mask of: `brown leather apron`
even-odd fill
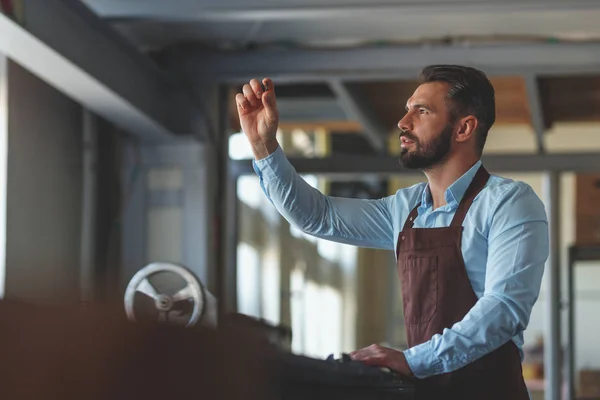
[[[453,324],[463,319],[477,301],[477,297],[473,290],[468,277],[461,251],[462,223],[475,197],[484,187],[489,178],[489,174],[482,165],[478,171],[458,207],[449,227],[431,228],[413,228],[415,218],[417,217],[419,204],[411,211],[398,238],[397,253],[397,267],[402,286],[403,304],[408,346],[411,347],[430,340],[433,335],[442,333],[445,328],[451,328]],[[530,398],[523,379],[520,357],[517,347],[511,340],[497,349],[460,369],[455,371],[417,380],[417,399],[498,399],[525,400]]]

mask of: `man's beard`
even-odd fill
[[[418,169],[427,170],[439,164],[445,160],[449,153],[452,140],[453,124],[448,124],[432,141],[421,146],[420,142],[408,132],[400,134],[408,139],[413,141],[415,148],[412,152],[405,148],[401,149],[400,161],[405,168],[412,169]]]

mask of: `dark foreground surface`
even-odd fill
[[[218,329],[180,328],[128,322],[119,310],[100,308],[73,309],[35,306],[0,300],[0,399],[190,399],[310,399],[414,399],[412,385],[389,373],[355,364],[313,359],[294,355],[280,351],[255,332],[226,319],[221,322]]]

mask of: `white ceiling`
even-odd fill
[[[116,28],[143,50],[157,50],[173,44],[195,42],[218,48],[231,48],[272,44],[292,46],[355,46],[367,42],[417,42],[442,40],[537,40],[542,39],[565,40],[600,40],[600,1],[570,0],[523,0],[519,1],[467,0],[423,0],[419,2],[403,0],[385,4],[353,0],[259,0],[255,1],[243,0],[81,0],[101,16],[110,20]]]

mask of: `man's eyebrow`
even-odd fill
[[[415,109],[423,108],[429,111],[433,111],[431,107],[427,106],[426,104],[421,104],[417,103],[412,105],[412,108]],[[406,105],[405,108],[406,111],[408,111],[410,106]]]

